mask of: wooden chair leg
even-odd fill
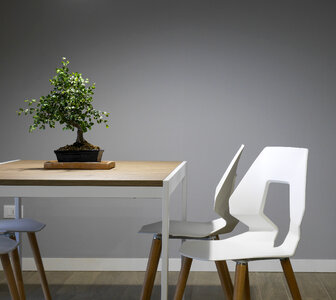
[[[150,253],[147,265],[144,282],[143,285],[141,295],[141,300],[149,300],[151,297],[152,292],[155,278],[161,253],[162,246],[161,237],[154,235],[152,242]]]
[[[12,268],[9,258],[9,255],[7,254],[2,254],[1,257],[1,261],[4,271],[5,275],[8,285],[11,297],[12,300],[20,300],[20,299],[16,284]]]
[[[25,300],[26,298],[24,288],[22,273],[22,270],[19,255],[17,247],[16,249],[11,252],[10,254],[13,265],[14,273],[16,284],[18,291],[21,300]],[[15,236],[10,237],[14,240],[16,240]]]
[[[228,300],[232,300],[233,298],[233,286],[228,269],[226,261],[215,261],[216,266],[220,279],[223,290],[226,295],[226,297]]]
[[[300,294],[296,279],[291,265],[290,260],[289,258],[283,258],[285,259],[280,259],[280,260],[283,270],[286,280],[292,296],[294,300],[300,300],[302,299]]]
[[[177,300],[181,300],[183,297],[187,281],[191,266],[192,262],[192,258],[186,257],[182,257],[182,264],[178,280],[176,288],[174,298],[172,299]]]
[[[28,237],[32,250],[36,266],[39,274],[42,287],[45,299],[46,300],[52,300],[51,296],[44,268],[40,252],[37,241],[36,236],[34,232],[27,232]]]
[[[222,287],[223,290],[226,295],[226,297],[228,300],[232,300],[233,298],[233,286],[228,268],[226,261],[215,261],[216,266],[220,279]],[[217,234],[214,238],[215,240],[219,240],[219,236]]]
[[[249,274],[248,268],[248,264],[246,264],[246,271],[244,287],[244,294],[245,300],[251,300],[250,291]]]
[[[245,286],[246,273],[247,269],[247,264],[243,262],[237,262],[236,264],[235,279],[234,290],[234,294],[233,299],[236,300],[243,300],[244,298],[244,294],[245,290],[244,286]]]

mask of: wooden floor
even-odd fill
[[[144,272],[47,272],[47,275],[53,300],[110,300],[114,299],[131,300],[139,299]],[[298,283],[303,300],[336,300],[336,273],[296,273]],[[250,272],[251,298],[257,300],[282,300],[291,299],[285,280],[282,273],[258,273]],[[188,300],[208,300],[225,299],[224,295],[216,272],[191,272],[188,282],[185,299]],[[27,297],[27,300],[44,300],[36,272],[24,272],[24,279]],[[10,300],[9,294],[3,273],[0,271],[0,300]],[[169,280],[170,284],[169,293],[170,299],[172,298],[178,273],[176,272],[171,272]],[[159,284],[160,274],[158,273],[152,297],[152,299],[160,299],[160,289]]]

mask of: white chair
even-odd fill
[[[15,241],[4,236],[0,236],[0,257],[4,272],[7,282],[11,297],[12,300],[20,300],[20,299],[12,267],[10,261],[9,257],[9,253],[10,253],[17,249],[18,244],[19,243]]]
[[[300,294],[290,262],[289,257],[293,256],[297,247],[300,237],[300,226],[305,208],[305,196],[308,150],[301,148],[273,147],[266,147],[257,158],[230,197],[230,213],[240,221],[249,227],[248,231],[230,238],[218,241],[186,241],[181,248],[181,255],[194,259],[215,261],[230,260],[236,261],[236,270],[234,292],[234,299],[239,300],[245,297],[250,300],[248,277],[248,262],[253,260],[270,259],[280,259],[283,270],[293,299],[301,299]],[[280,246],[273,246],[278,232],[278,227],[263,213],[268,189],[270,183],[288,184],[290,188],[289,196],[290,204],[290,227],[286,237]]]
[[[36,237],[36,233],[42,230],[45,226],[45,224],[39,222],[31,219],[4,219],[0,220],[0,233],[8,235],[15,239],[14,232],[26,232],[30,243],[34,258],[36,267],[39,274],[45,300],[51,300],[51,296],[47,281],[41,256]],[[10,252],[13,264],[16,283],[18,291],[20,296],[20,300],[25,300],[26,298],[24,290],[21,267],[19,255],[16,247],[14,250]]]
[[[244,145],[242,145],[237,152],[234,157],[217,186],[215,195],[214,210],[221,218],[208,222],[173,221],[170,221],[169,230],[169,238],[174,239],[218,239],[218,235],[231,232],[239,221],[230,215],[228,204],[229,198],[234,188],[237,167]],[[139,233],[147,233],[154,234],[151,249],[147,266],[145,278],[140,299],[144,300],[150,299],[161,252],[161,234],[162,222],[156,222],[142,227]],[[227,266],[225,261],[216,263],[216,265],[223,288],[230,299],[232,299],[233,291],[233,287],[228,270]],[[182,268],[182,272],[188,271],[191,266],[192,260],[187,258],[183,260]]]

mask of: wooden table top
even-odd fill
[[[3,164],[0,164],[0,185],[13,185],[36,186],[153,186],[163,186],[163,180],[182,162],[140,161],[116,161],[115,168],[108,170],[86,170],[44,169],[44,161],[40,160],[20,160]]]

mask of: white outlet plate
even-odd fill
[[[4,211],[3,209],[4,215],[3,217],[7,219],[14,219],[15,217],[15,205],[4,205]],[[23,206],[21,206],[21,216],[23,219]]]

